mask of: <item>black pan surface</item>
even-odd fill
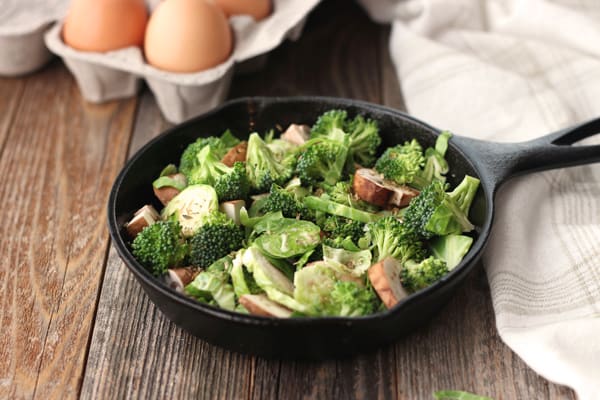
[[[111,190],[108,206],[108,222],[110,234],[118,253],[153,302],[174,323],[203,340],[239,352],[277,358],[307,358],[314,359],[343,356],[376,348],[390,343],[428,320],[447,302],[466,276],[477,264],[488,238],[494,214],[493,197],[499,185],[512,176],[534,171],[600,161],[600,146],[571,146],[574,142],[597,133],[600,128],[599,119],[525,143],[502,144],[479,141],[458,136],[451,138],[447,156],[450,167],[449,183],[454,186],[467,174],[478,177],[482,183],[471,210],[470,219],[477,226],[473,247],[458,267],[432,286],[411,295],[392,309],[376,315],[354,318],[335,317],[278,319],[238,314],[199,303],[171,289],[160,280],[153,277],[131,254],[123,226],[143,204],[152,204],[160,210],[161,205],[154,196],[151,184],[166,164],[178,164],[183,149],[199,136],[219,135],[227,128],[241,138],[254,131],[265,132],[270,129],[285,128],[291,123],[313,124],[318,116],[329,109],[338,108],[347,110],[350,116],[358,114],[377,120],[383,140],[382,149],[416,137],[424,147],[433,145],[440,131],[412,117],[390,108],[354,100],[318,97],[244,98],[231,101],[213,111],[171,128],[142,147],[127,163],[118,176]]]

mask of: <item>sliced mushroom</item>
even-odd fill
[[[353,181],[353,191],[362,200],[381,207],[385,207],[388,203],[393,193],[391,189],[385,181],[383,177],[374,170],[364,168],[356,170]]]
[[[420,192],[415,189],[405,185],[394,185],[390,188],[393,192],[389,200],[389,204],[395,206],[402,208],[408,206],[410,202],[414,197],[418,196]]]
[[[408,205],[413,198],[419,195],[419,191],[408,186],[404,185],[399,185],[391,181],[384,179],[383,176],[372,169],[360,168],[355,173],[353,183],[353,191],[359,198],[370,203],[381,207],[394,206],[402,208]]]
[[[306,125],[291,124],[283,134],[281,135],[281,139],[289,142],[293,144],[300,145],[304,144],[310,137],[310,127]]]
[[[250,314],[254,315],[271,317],[286,318],[290,317],[292,315],[292,311],[269,299],[266,295],[262,294],[255,295],[249,294],[240,296],[239,303],[247,309]]]
[[[160,219],[158,212],[150,205],[146,205],[134,213],[134,216],[129,222],[125,224],[125,228],[131,238],[135,238],[144,228],[151,225]]]
[[[230,149],[223,157],[221,161],[224,164],[232,168],[235,162],[245,162],[246,159],[247,143],[246,141],[242,141],[242,142]]]
[[[193,281],[200,271],[198,268],[192,267],[181,267],[183,268],[169,269],[168,273],[165,278],[168,286],[175,290],[179,292],[183,292],[184,288]]]
[[[224,213],[238,225],[242,224],[241,223],[240,216],[240,211],[242,207],[245,207],[245,200],[233,200],[231,201],[224,202],[220,204],[220,210]]]
[[[408,292],[402,287],[400,276],[401,266],[398,261],[390,257],[389,257],[371,266],[368,271],[368,277],[373,287],[382,301],[388,309],[391,308],[404,298],[408,296]]]

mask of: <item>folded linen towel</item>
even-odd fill
[[[462,135],[498,141],[521,141],[534,138],[600,115],[600,2],[595,0],[360,0],[375,21],[392,23],[390,50],[409,113],[434,125]],[[600,164],[534,174],[512,180],[500,189],[497,200],[498,209],[490,243],[484,259],[500,336],[526,363],[549,380],[572,387],[581,399],[600,399],[600,288]],[[600,137],[593,137],[588,143],[600,143]]]

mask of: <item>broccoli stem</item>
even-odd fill
[[[304,204],[310,209],[347,218],[353,220],[365,223],[373,222],[380,218],[378,215],[349,207],[330,200],[325,200],[315,196],[307,196],[304,200]]]

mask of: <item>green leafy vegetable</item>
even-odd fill
[[[493,400],[492,398],[484,396],[480,396],[475,394],[463,391],[449,390],[444,390],[442,391],[436,391],[433,395],[436,400]]]

